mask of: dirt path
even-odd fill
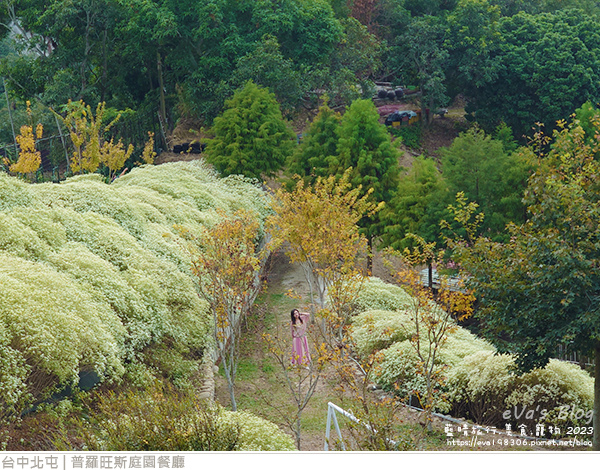
[[[292,431],[285,423],[278,408],[284,412],[293,413],[294,409],[292,398],[286,384],[282,379],[279,366],[270,355],[263,339],[265,333],[282,336],[286,340],[289,335],[289,313],[292,308],[309,310],[309,290],[301,266],[290,263],[289,258],[280,251],[272,255],[268,271],[266,288],[259,297],[247,320],[238,369],[238,377],[236,383],[236,401],[240,410],[247,410],[278,424],[282,430],[293,437]],[[324,451],[327,413],[327,403],[331,401],[337,403],[339,396],[338,392],[334,391],[337,379],[337,373],[331,368],[321,378],[315,393],[302,414],[302,428],[301,451]],[[230,402],[226,381],[220,373],[216,375],[216,401],[229,408]],[[385,277],[387,272],[380,258],[376,256],[374,264],[374,273]],[[416,422],[417,418],[414,411],[406,411],[406,415],[401,419],[405,422]],[[285,294],[291,290],[302,296],[302,300],[292,298]],[[291,337],[288,344],[291,348]]]
[[[279,335],[285,339],[289,336],[289,313],[292,308],[308,309],[308,303],[288,297],[285,293],[291,289],[308,299],[308,289],[301,267],[290,263],[288,258],[281,252],[272,254],[267,276],[267,286],[256,302],[247,319],[238,368],[238,377],[236,383],[236,401],[240,410],[247,410],[278,424],[283,431],[293,437],[292,431],[286,425],[281,413],[293,413],[292,398],[286,384],[281,378],[280,367],[268,352],[263,334]],[[327,380],[322,380],[315,394],[303,413],[303,425],[301,450],[306,451],[322,451],[324,446],[325,426],[327,409],[326,402],[331,399]],[[219,373],[216,378],[216,401],[227,407],[231,406],[226,381]],[[289,341],[291,348],[291,337]]]
[[[289,313],[292,308],[308,309],[308,288],[301,266],[290,263],[284,253],[278,252],[271,257],[267,278],[267,286],[258,299],[247,319],[241,350],[236,387],[236,398],[239,410],[246,410],[278,424],[283,431],[293,437],[293,432],[286,425],[281,413],[292,416],[294,411],[293,401],[286,384],[282,379],[279,366],[269,353],[263,338],[264,334],[278,334],[291,345],[289,334]],[[516,436],[489,434],[464,436],[458,424],[434,417],[433,433],[417,441],[417,450],[432,451],[484,451],[531,450],[546,451],[563,449],[532,446],[530,442],[523,441]],[[302,428],[301,451],[324,451],[328,401],[338,403],[339,395],[335,390],[337,374],[332,370],[324,374],[315,393],[302,414]],[[409,408],[403,408],[397,418],[409,429],[408,434],[423,434],[420,413]],[[226,407],[231,406],[226,382],[221,374],[216,374],[216,401]],[[373,274],[383,278],[390,277],[380,257],[375,256]],[[291,289],[303,295],[303,300],[290,298],[285,293]],[[498,444],[499,438],[508,439]],[[447,435],[453,429],[454,436]]]

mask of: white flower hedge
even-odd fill
[[[241,208],[254,212],[262,223],[268,212],[268,201],[256,183],[237,177],[222,179],[200,162],[179,162],[138,168],[109,185],[102,182],[98,175],[77,176],[59,184],[30,184],[0,173],[0,352],[0,403],[6,410],[22,400],[28,390],[39,397],[57,385],[77,380],[79,370],[94,370],[102,379],[118,379],[130,366],[138,371],[141,363],[155,373],[172,376],[190,369],[189,362],[198,359],[210,342],[210,319],[206,304],[197,294],[187,255],[179,244],[175,223],[196,232],[219,221],[216,209],[231,213]]]
[[[235,450],[248,452],[253,451],[293,451],[297,450],[292,438],[279,429],[277,425],[264,419],[245,411],[232,412],[223,409],[220,418],[223,425],[230,426],[234,425],[240,427],[240,439],[238,449]]]
[[[497,355],[494,347],[458,325],[449,335],[439,354],[438,366],[443,368],[446,379],[444,389],[446,399],[437,401],[437,410],[471,418],[483,424],[503,424],[503,414],[509,412],[511,421],[518,415],[524,420],[528,410],[533,418],[529,421],[551,423],[555,420],[562,406],[587,412],[593,408],[593,380],[589,374],[576,365],[552,359],[544,369],[537,369],[521,376],[514,373],[514,357],[507,355]],[[417,357],[409,338],[416,332],[406,311],[410,306],[410,298],[400,287],[388,284],[376,278],[370,278],[358,299],[358,313],[353,317],[352,333],[359,353],[364,356],[375,353],[379,354],[381,359],[375,378],[381,385],[406,397],[416,390],[424,393],[425,387],[424,378],[417,374],[415,368]]]

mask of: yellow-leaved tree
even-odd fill
[[[381,208],[369,200],[370,190],[361,197],[361,187],[352,188],[349,179],[351,173],[347,170],[341,178],[333,175],[327,178],[318,178],[312,186],[306,185],[302,179],[298,179],[295,189],[289,193],[282,188],[276,193],[273,206],[275,214],[268,222],[274,241],[280,243],[287,242],[286,253],[292,262],[301,264],[309,287],[312,313],[326,309],[340,330],[346,322],[349,312],[349,307],[358,293],[364,274],[360,261],[361,254],[366,254],[367,243],[365,237],[359,233],[358,222],[364,217],[371,215]]]
[[[462,320],[472,315],[475,298],[471,291],[467,289],[461,276],[457,275],[448,275],[441,272],[437,272],[437,282],[432,286],[421,277],[421,268],[433,262],[439,267],[444,266],[444,252],[436,252],[435,243],[428,243],[420,236],[410,233],[406,236],[416,241],[413,249],[406,248],[401,254],[389,249],[388,254],[399,257],[402,261],[402,267],[394,272],[397,281],[410,296],[411,301],[406,311],[409,321],[403,328],[410,337],[410,344],[417,357],[415,371],[424,380],[424,389],[415,388],[413,392],[423,407],[427,430],[432,431],[432,413],[437,404],[445,399],[441,390],[445,382],[445,371],[448,366],[441,361],[440,354],[450,335],[458,326],[456,320]]]
[[[335,361],[342,362],[348,358],[349,350],[341,346],[348,343],[345,333],[352,307],[360,291],[366,271],[365,261],[361,256],[367,254],[367,240],[359,232],[358,221],[378,210],[379,206],[369,201],[370,191],[361,197],[361,186],[353,189],[349,182],[350,170],[340,177],[333,175],[327,178],[318,177],[313,185],[308,185],[298,177],[295,189],[289,192],[282,188],[276,192],[273,204],[274,215],[268,220],[268,226],[275,246],[286,246],[285,251],[292,263],[300,263],[309,287],[312,316],[318,315],[321,319],[320,331],[316,331],[315,323],[307,325],[311,338],[311,359],[305,367],[294,366],[288,337],[275,332],[263,336],[271,355],[280,366],[295,408],[291,415],[286,416],[282,407],[270,402],[281,414],[296,437],[296,445],[300,450],[302,413],[314,393],[327,365]]]
[[[101,164],[108,168],[109,181],[113,179],[118,171],[122,169],[128,158],[132,155],[134,147],[130,144],[126,149],[121,139],[116,143],[113,138],[106,140],[104,136],[121,117],[120,113],[109,124],[104,124],[106,110],[106,106],[104,102],[98,104],[95,112],[81,100],[77,102],[69,101],[66,107],[66,117],[58,115],[68,129],[74,149],[70,165],[72,173],[95,172]],[[153,134],[149,133],[152,147],[144,149],[143,159],[147,163],[152,163],[154,155],[152,151],[153,143]]]
[[[20,130],[20,135],[16,136],[16,140],[19,147],[18,156],[18,161],[10,166],[10,171],[23,174],[30,174],[36,172],[39,168],[41,164],[41,153],[35,148],[36,139],[41,139],[43,132],[43,128],[42,124],[38,123],[34,132],[32,124],[22,126]],[[27,113],[31,122],[32,114],[29,101],[27,101]]]
[[[127,160],[133,152],[134,148],[132,144],[129,145],[127,149],[125,149],[121,139],[115,144],[113,138],[109,141],[105,141],[100,149],[100,162],[108,168],[109,172],[109,181],[112,181],[116,175],[116,172],[122,168]]]
[[[101,162],[102,135],[106,132],[115,124],[120,117],[119,115],[107,125],[103,125],[105,109],[105,103],[99,103],[94,114],[90,106],[85,104],[82,100],[75,102],[69,100],[66,106],[66,117],[59,116],[62,120],[69,132],[74,147],[73,158],[71,161],[71,170],[73,173],[94,172],[97,170]]]
[[[142,161],[146,164],[150,165],[154,163],[154,160],[157,154],[154,150],[154,132],[148,132],[148,140],[145,145],[142,155]]]

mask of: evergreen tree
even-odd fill
[[[491,236],[495,237],[503,233],[507,222],[521,223],[525,217],[525,209],[521,201],[526,186],[529,170],[527,163],[518,152],[510,154],[505,151],[507,143],[493,138],[480,129],[473,128],[468,131],[460,134],[451,145],[442,151],[442,173],[452,193],[463,192],[468,200],[476,202],[485,214],[483,229],[489,231]]]
[[[339,131],[338,155],[335,163],[339,173],[352,168],[350,181],[354,188],[361,185],[363,194],[372,189],[372,200],[378,203],[382,202],[386,203],[391,200],[398,186],[400,152],[392,143],[390,135],[384,125],[379,122],[379,115],[372,100],[356,100],[351,105],[342,118]],[[383,233],[384,223],[379,211],[370,217],[363,218],[360,225],[369,242],[369,247],[373,247],[373,239]]]
[[[308,183],[312,183],[318,177],[327,177],[333,173],[332,162],[336,161],[338,138],[338,130],[341,118],[340,114],[332,110],[325,101],[321,106],[317,115],[310,126],[300,145],[290,160],[288,167],[288,172],[292,175],[299,175]]]
[[[401,176],[397,193],[384,210],[382,217],[385,221],[385,229],[382,235],[382,244],[399,251],[411,245],[411,240],[405,236],[409,233],[418,235],[428,242],[440,242],[440,220],[449,218],[446,208],[450,201],[448,188],[434,160],[421,157],[417,157],[406,174]]]
[[[213,129],[214,137],[207,142],[206,152],[208,161],[223,175],[240,174],[253,178],[260,178],[272,175],[281,168],[293,150],[295,135],[283,119],[279,105],[274,96],[268,89],[260,87],[249,80],[243,88],[236,91],[231,99],[226,102],[226,107],[223,113],[215,119]]]

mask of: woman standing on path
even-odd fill
[[[306,334],[307,326],[310,315],[307,313],[302,313],[296,309],[292,309],[291,314],[292,351],[292,365],[303,365],[308,366],[311,361]]]

